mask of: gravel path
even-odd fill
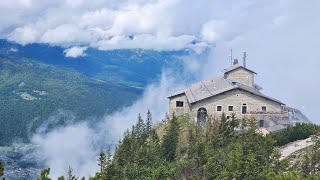
[[[309,138],[302,140],[300,140],[290,143],[287,145],[280,148],[281,155],[280,159],[283,159],[287,157],[291,154],[299,150],[309,146],[313,144],[313,143],[310,137]]]

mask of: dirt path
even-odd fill
[[[310,139],[312,138],[307,138],[307,139],[295,141],[295,142],[290,143],[287,145],[280,148],[281,155],[280,159],[283,159],[287,157],[291,154],[299,150],[309,146],[313,144],[312,140]]]

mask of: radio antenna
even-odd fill
[[[229,63],[231,67],[233,63],[233,52],[231,47],[230,49],[230,53],[229,58],[230,56]]]
[[[246,67],[247,63],[246,64],[247,54],[244,50],[243,55],[243,66]]]

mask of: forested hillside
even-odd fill
[[[276,145],[276,142],[271,135],[264,136],[257,131],[256,126],[256,121],[253,119],[237,119],[233,116],[231,120],[227,120],[223,115],[220,121],[214,120],[209,120],[207,124],[201,127],[194,123],[190,122],[189,117],[183,116],[168,118],[164,121],[156,125],[152,125],[152,118],[149,112],[145,121],[139,115],[138,123],[125,133],[123,138],[116,147],[113,157],[111,155],[110,151],[101,151],[100,156],[97,162],[100,168],[94,177],[90,177],[91,180],[100,179],[214,179],[250,179],[287,180],[309,179],[315,180],[320,179],[320,141],[315,135],[315,143],[303,157],[300,168],[296,169],[291,167],[289,159],[279,160],[280,154]],[[50,179],[50,168],[43,171],[38,180]],[[58,179],[71,179],[76,177],[70,167],[67,175]],[[300,127],[289,130],[298,132],[301,127],[309,128],[309,125],[300,125]],[[280,133],[284,137],[286,133]]]
[[[102,115],[107,112],[111,112],[120,107],[128,105],[137,98],[141,90],[133,87],[121,85],[108,81],[101,81],[86,77],[76,72],[60,69],[53,66],[39,63],[29,60],[22,59],[16,60],[0,57],[0,122],[1,126],[0,135],[0,144],[9,144],[14,141],[26,142],[29,134],[31,135],[49,116],[54,115],[60,110],[69,111],[80,119],[92,116]],[[62,118],[56,122],[63,125],[64,121],[70,120],[69,117]]]
[[[87,49],[85,57],[72,58],[64,57],[64,48],[42,44],[31,44],[23,46],[0,39],[0,146],[6,145],[10,145],[14,142],[28,142],[29,138],[39,126],[50,121],[49,117],[54,116],[56,120],[47,127],[53,128],[70,123],[88,118],[91,118],[90,122],[99,119],[100,116],[113,112],[131,104],[140,97],[146,85],[155,81],[159,78],[162,68],[166,67],[179,68],[181,62],[177,59],[184,52],[158,52],[149,50],[125,50],[103,51],[92,49]]]

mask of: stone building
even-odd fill
[[[208,80],[201,81],[193,84],[191,86],[173,93],[169,95],[169,114],[183,115],[186,114],[190,116],[192,120],[200,124],[206,122],[209,116],[215,119],[219,119],[224,112],[229,119],[233,113],[239,118],[246,117],[253,117],[257,120],[257,124],[260,128],[269,132],[281,131],[283,129],[298,122],[303,122],[310,123],[307,117],[302,114],[299,110],[288,107],[282,102],[276,99],[259,92],[262,88],[256,84],[254,80],[257,73],[239,64],[238,65],[238,60],[235,60],[232,66],[226,69],[223,76]]]

